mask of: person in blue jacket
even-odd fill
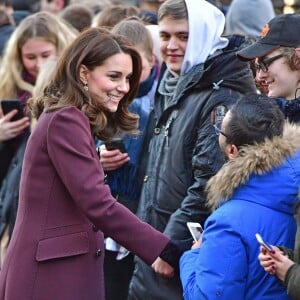
[[[190,249],[192,242],[186,223],[197,221],[203,225],[210,212],[207,208],[204,192],[205,186],[210,177],[214,175],[224,163],[224,158],[219,148],[213,125],[224,117],[227,110],[242,95],[256,90],[249,64],[239,60],[235,52],[245,46],[243,40],[235,36],[226,38],[222,36],[225,20],[221,11],[206,1],[184,0],[167,0],[159,7],[158,18],[161,56],[164,62],[154,100],[154,107],[150,114],[140,161],[140,178],[143,182],[138,204],[137,214],[141,219],[177,241],[185,242],[184,250]],[[135,256],[135,268],[129,290],[129,300],[151,299],[160,300],[182,300],[182,288],[177,268],[172,277],[167,278],[160,276],[166,268],[159,260],[150,268]]]
[[[295,238],[296,224],[293,215],[300,183],[300,127],[294,124],[285,123],[284,116],[274,101],[265,96],[254,94],[250,94],[245,96],[227,112],[222,123],[215,127],[219,140],[220,147],[228,160],[214,177],[209,180],[206,189],[209,206],[215,210],[206,221],[202,241],[197,242],[192,249],[184,253],[180,261],[180,276],[183,287],[185,299],[232,299],[237,300],[290,299],[286,292],[286,288],[273,276],[263,270],[257,258],[261,248],[256,240],[255,234],[259,233],[268,243],[275,245],[283,244],[293,248]]]

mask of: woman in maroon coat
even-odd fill
[[[169,254],[174,252],[174,243],[147,224],[142,222],[112,197],[109,189],[95,149],[94,138],[98,137],[102,140],[110,140],[117,132],[135,133],[137,126],[137,116],[129,113],[128,106],[134,97],[138,87],[141,70],[141,59],[135,50],[129,46],[125,40],[95,27],[82,33],[64,53],[58,64],[53,79],[45,90],[43,97],[31,100],[31,106],[35,115],[39,119],[27,145],[22,174],[19,206],[15,228],[5,261],[0,274],[0,299],[10,300],[47,299],[63,300],[104,299],[103,276],[102,268],[104,251],[103,246],[103,232],[150,264],[159,256],[172,264]],[[167,271],[166,275],[172,275],[171,266]]]

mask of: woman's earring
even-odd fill
[[[83,87],[84,90],[87,91],[89,90],[87,83],[85,83]]]

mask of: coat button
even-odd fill
[[[154,132],[157,136],[160,132],[160,128],[156,127],[154,130]]]
[[[96,257],[100,257],[101,255],[101,249],[98,249],[96,252]]]
[[[92,227],[92,229],[95,233],[96,232],[99,230],[94,224]]]

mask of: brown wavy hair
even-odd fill
[[[291,70],[296,71],[296,70],[300,70],[300,60],[295,51],[295,48],[287,47],[281,47],[281,53],[287,58],[287,62]]]
[[[67,49],[59,60],[53,78],[50,83],[45,89],[43,96],[30,100],[29,106],[36,118],[40,116],[43,111],[50,112],[68,106],[74,106],[84,112],[88,118],[91,126],[92,133],[97,137],[104,141],[112,138],[116,133],[125,132],[133,134],[137,133],[138,120],[138,116],[129,112],[128,107],[134,98],[138,89],[142,66],[140,57],[138,53],[124,37],[110,33],[106,30],[98,28],[92,28],[81,33]],[[88,91],[85,91],[80,79],[80,69],[81,65],[85,66],[91,71],[97,67],[103,65],[106,60],[112,56],[119,53],[129,54],[132,60],[133,69],[132,75],[129,80],[130,88],[129,92],[121,99],[116,112],[112,113],[107,110],[103,105],[91,97]]]

